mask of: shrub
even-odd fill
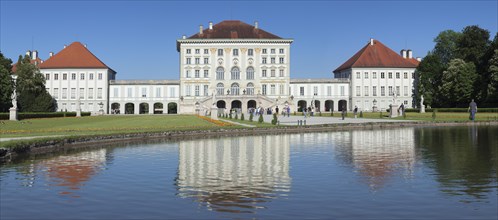
[[[330,113],[330,116],[334,116],[334,114],[332,110]]]
[[[238,119],[238,114],[236,112],[234,119],[238,120],[236,119]]]
[[[379,118],[383,118],[383,115],[381,110],[379,113]]]
[[[361,110],[359,116],[361,118],[363,118],[363,112]]]
[[[229,119],[232,119],[232,113],[230,111],[229,115]]]
[[[243,121],[244,121],[244,115],[245,114],[241,113],[241,117],[240,120]]]
[[[18,119],[20,120],[25,119],[42,118],[46,118],[65,117],[74,117],[76,116],[76,112],[19,112],[18,115]],[[10,113],[0,113],[0,120],[9,120],[10,116]],[[81,116],[89,116],[92,114],[89,112],[83,112],[82,111]]]
[[[263,116],[261,113],[258,120],[259,123],[263,123],[264,121]]]
[[[295,116],[297,114],[295,110],[294,113]]]
[[[436,118],[436,114],[438,111],[438,109],[434,109],[432,113],[432,119],[435,120]]]
[[[253,114],[250,114],[249,121],[252,122],[253,120]]]
[[[319,113],[319,116],[322,116],[321,110]]]
[[[271,122],[273,125],[276,125],[278,120],[277,115],[275,112],[273,115],[273,118]]]

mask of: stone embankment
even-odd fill
[[[100,147],[119,143],[155,139],[159,140],[172,141],[188,139],[195,139],[219,137],[247,135],[262,135],[273,134],[296,133],[320,132],[354,130],[362,129],[366,130],[373,129],[408,127],[433,126],[459,126],[482,125],[498,125],[498,121],[474,122],[436,122],[416,121],[404,122],[385,122],[345,124],[331,124],[304,126],[281,126],[258,128],[241,128],[235,129],[225,128],[206,130],[173,131],[159,132],[104,135],[73,137],[56,137],[29,141],[28,144],[21,144],[7,148],[0,148],[0,163],[7,162],[17,157],[21,156],[60,152],[75,148],[85,148]]]

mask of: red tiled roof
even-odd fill
[[[41,59],[37,57],[36,59],[30,59],[30,63],[32,64],[36,64],[34,65],[39,66],[42,62],[43,64],[43,60],[41,60]],[[12,65],[12,72],[14,75],[17,70],[17,63],[16,63]]]
[[[214,25],[212,29],[207,28],[203,30],[203,34],[197,33],[189,37],[188,39],[282,39],[282,38],[266,31],[255,27],[246,23],[242,22],[238,20],[226,20]]]
[[[389,48],[377,40],[373,40],[373,45],[370,45],[370,42],[339,67],[333,71],[334,73],[339,72],[343,70],[358,67],[380,67],[403,68],[416,68],[419,63],[416,59],[410,58],[404,58],[400,55]]]
[[[79,42],[74,42],[68,46],[39,65],[40,69],[47,69],[70,68],[104,68],[111,69],[106,65],[87,49],[84,45]]]

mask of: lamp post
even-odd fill
[[[17,102],[16,85],[17,75],[13,74],[11,76],[13,80],[13,92],[11,97],[12,99],[12,107],[8,110],[10,110],[10,115],[9,120],[17,121],[18,120],[17,107]]]

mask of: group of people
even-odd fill
[[[303,114],[306,119],[306,117],[310,117],[314,116],[315,110],[316,109],[312,106],[308,106],[310,107],[303,107],[302,110]]]
[[[278,106],[277,105],[274,109],[270,107],[271,108],[266,108],[266,109],[262,107],[254,108],[249,108],[248,112],[251,114],[258,116],[259,115],[263,115],[266,113],[267,115],[271,115],[275,112],[278,116],[280,110]],[[283,109],[281,113],[282,115],[286,116],[286,114],[289,118],[290,114],[290,107],[286,105]]]

